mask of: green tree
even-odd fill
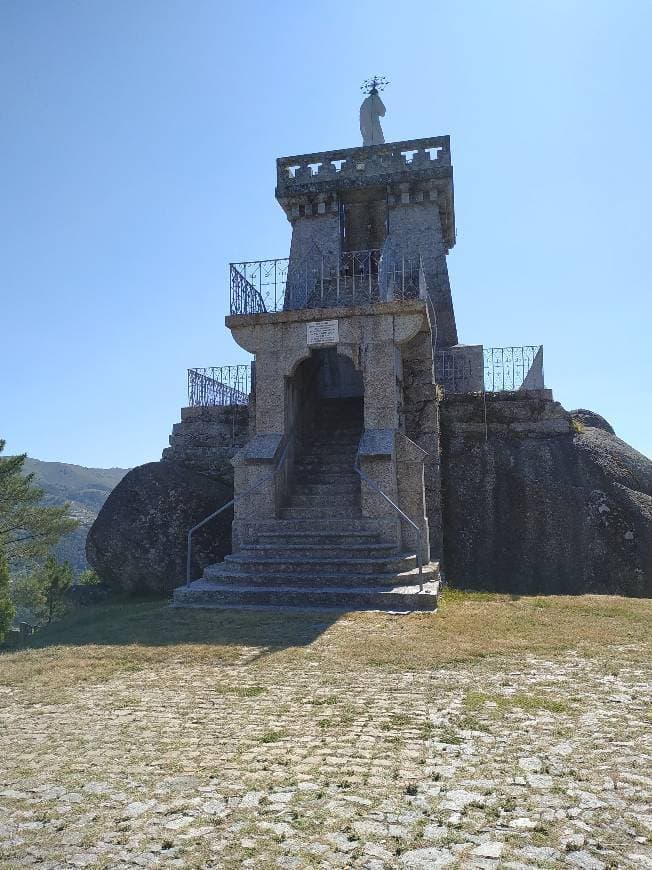
[[[88,568],[83,571],[80,574],[77,581],[78,585],[87,586],[96,586],[101,584],[101,580],[98,574],[92,568]]]
[[[64,596],[73,583],[73,572],[68,562],[58,563],[54,557],[50,555],[46,559],[44,566],[34,575],[42,592],[45,604],[45,615],[49,624],[55,615],[59,615],[64,610]]]
[[[2,642],[12,623],[13,618],[15,614],[15,609],[10,596],[10,576],[9,571],[4,554],[0,548],[0,642]]]
[[[23,472],[26,455],[9,457],[0,456],[0,548],[11,563],[43,559],[62,536],[78,527],[78,521],[69,516],[69,505],[53,506],[42,504],[43,490],[34,485],[34,475]],[[0,438],[0,455],[4,449],[6,443]]]
[[[39,623],[44,619],[47,608],[42,586],[36,573],[22,574],[12,577],[11,596],[15,606],[18,619],[34,625]]]

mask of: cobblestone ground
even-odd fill
[[[346,659],[342,638],[361,632],[375,615],[348,616],[324,628],[317,639],[294,650],[235,645],[197,656],[167,648],[158,663],[134,671],[124,667],[100,682],[85,681],[41,698],[24,686],[4,686],[0,695],[0,867],[58,867],[320,867],[409,868],[652,867],[650,672],[640,643],[622,644],[588,656],[572,649],[546,655],[512,653],[438,664],[416,659],[411,665]],[[408,630],[411,618],[377,617],[385,621],[388,646]]]

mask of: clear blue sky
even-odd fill
[[[205,0],[0,0],[0,437],[6,437],[8,452],[95,466],[129,466],[158,459],[185,399],[186,367],[244,361],[222,322],[228,307],[228,261],[287,255],[290,227],[274,198],[276,156],[359,144],[360,81],[376,72],[389,76],[384,127],[387,141],[448,133],[452,136],[458,242],[448,259],[461,342],[494,345],[544,343],[546,380],[564,406],[593,408],[607,417],[622,438],[652,456],[651,256],[652,150],[652,2],[574,0],[351,2],[230,3]]]

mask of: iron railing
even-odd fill
[[[423,583],[422,579],[423,569],[422,539],[421,530],[417,524],[405,514],[385,492],[372,480],[365,474],[360,467],[360,449],[358,449],[354,463],[354,470],[363,482],[364,482],[385,500],[403,520],[407,522],[415,531],[417,540],[416,551],[418,570],[420,591],[423,591]]]
[[[266,482],[276,477],[276,476],[283,466],[288,454],[291,439],[288,438],[281,454],[271,471],[257,479],[254,484],[222,506],[190,529],[187,536],[186,586],[190,586],[191,578],[192,539],[195,532],[200,529],[224,511],[233,506],[239,501],[254,492]]]
[[[436,382],[442,385],[447,393],[486,392],[514,392],[525,389],[544,389],[543,356],[543,345],[529,346],[490,347],[483,349],[481,363],[479,353],[466,355],[463,350],[440,350],[435,353]]]
[[[295,444],[295,436],[300,417],[301,407],[297,418],[288,431],[285,444],[279,457],[275,462],[271,471],[261,476],[249,487],[243,492],[237,495],[190,529],[187,535],[186,586],[190,586],[191,578],[192,540],[194,533],[237,502],[254,492],[266,482],[276,477],[285,464],[291,444]],[[314,384],[319,372],[319,367],[313,373],[307,385],[307,390]]]
[[[208,406],[247,405],[249,401],[249,395],[251,391],[251,366],[241,365],[210,367],[188,369],[188,400],[189,406]]]
[[[230,264],[230,314],[235,315],[242,315],[281,311],[284,307],[289,258],[281,258],[272,260],[250,261]]]
[[[474,384],[473,377],[472,361],[467,357],[458,354],[445,351],[436,351],[435,356],[435,382],[444,387],[445,393],[463,393],[472,392]]]
[[[378,249],[326,255],[317,254],[292,262],[288,258],[230,264],[230,310],[233,315],[251,314],[310,308],[364,305],[395,299],[414,299],[425,294],[425,275],[420,255],[404,256],[400,254],[384,253]]]
[[[484,379],[485,391],[490,392],[513,391],[530,388],[543,388],[544,384],[543,371],[543,346],[538,346],[520,346],[484,348]]]

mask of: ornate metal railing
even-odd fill
[[[436,382],[444,387],[445,393],[465,393],[474,391],[473,371],[472,360],[457,353],[444,351],[436,351],[435,359]]]
[[[482,355],[471,346],[465,354],[464,348],[437,351],[435,355],[436,380],[448,393],[485,392],[511,392],[523,389],[544,389],[543,356],[543,346],[519,346],[483,348]]]
[[[217,367],[195,368],[188,370],[188,406],[244,405],[248,404],[251,390],[251,369],[249,365],[218,366]]]
[[[230,288],[231,314],[250,314],[309,308],[366,305],[381,301],[416,298],[425,294],[425,277],[420,255],[406,256],[374,250],[366,250],[327,255],[316,254],[293,262],[287,259],[230,263]]]
[[[284,307],[289,258],[271,260],[251,261],[230,264],[230,314],[251,314],[281,311]]]
[[[484,361],[484,389],[488,392],[514,391],[530,388],[540,389],[544,387],[543,368],[543,346],[485,347],[483,351]]]

